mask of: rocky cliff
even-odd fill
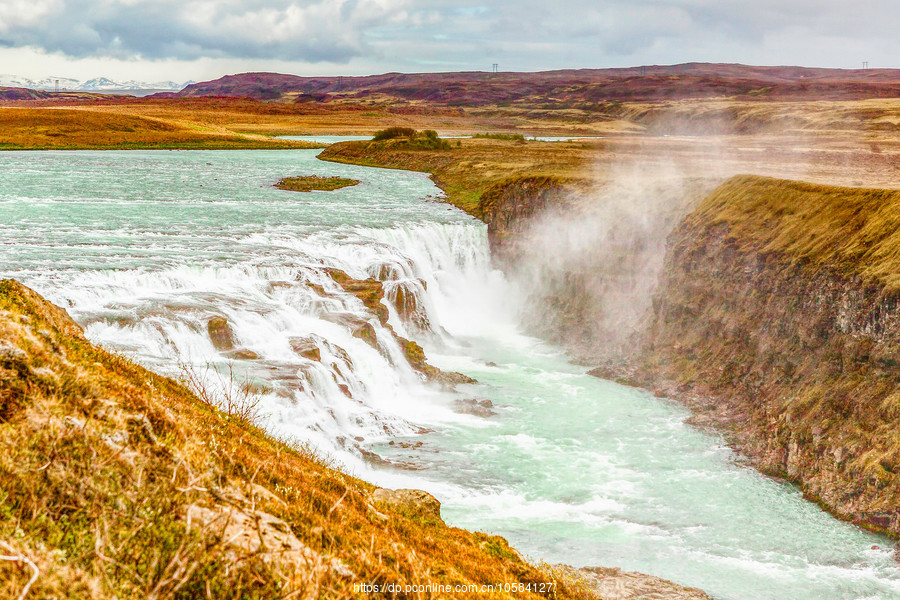
[[[644,329],[652,292],[662,269],[666,236],[691,202],[713,187],[706,181],[628,171],[588,180],[541,176],[524,176],[498,182],[481,195],[480,213],[487,226],[494,261],[527,293],[523,316],[531,332],[567,347],[573,357],[589,365],[618,359],[629,352],[637,335]]]
[[[662,279],[653,303],[652,320],[638,359],[635,380],[687,400],[704,417],[730,430],[735,443],[765,471],[797,482],[806,494],[839,516],[893,534],[900,533],[900,445],[897,428],[900,411],[900,289],[898,285],[900,253],[900,193],[875,190],[845,189],[744,176],[730,179],[702,202],[671,234]]]

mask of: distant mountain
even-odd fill
[[[687,63],[678,65],[599,69],[575,69],[537,72],[500,72],[394,73],[357,77],[305,77],[274,73],[244,73],[189,85],[179,92],[160,95],[170,97],[233,96],[284,102],[326,101],[339,97],[363,100],[375,97],[385,97],[452,106],[482,106],[491,104],[520,102],[530,105],[591,105],[599,102],[672,100],[684,98],[735,97],[767,99],[855,99],[879,97],[900,97],[900,69],[830,69],[784,66],[774,67],[708,63]]]
[[[172,81],[148,82],[132,80],[124,81],[115,81],[105,77],[100,77],[82,81],[66,77],[49,77],[39,80],[34,80],[13,75],[0,75],[0,87],[25,88],[35,90],[55,91],[58,87],[59,91],[117,91],[140,90],[156,90],[177,91],[194,82],[178,83]]]
[[[44,100],[52,98],[53,94],[48,92],[18,87],[4,87],[0,86],[0,100],[5,101],[27,101]]]

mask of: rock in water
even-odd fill
[[[571,578],[582,583],[605,600],[710,600],[709,596],[701,590],[682,586],[654,576],[631,572],[626,572],[616,568],[592,567],[577,569],[563,565],[557,565],[553,570],[560,570]]]
[[[468,414],[481,417],[490,417],[496,415],[496,411],[492,410],[494,404],[489,400],[465,399],[461,399],[454,402],[454,411],[461,414]]]
[[[219,316],[215,316],[210,319],[207,324],[208,333],[213,346],[220,351],[228,351],[233,350],[235,346],[234,339],[234,334],[226,318]]]
[[[300,356],[304,358],[318,362],[321,361],[321,352],[316,342],[316,338],[312,336],[307,337],[301,337],[291,338],[290,343],[292,350]]]

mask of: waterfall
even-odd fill
[[[359,298],[345,291],[328,272],[338,268],[354,279],[376,278],[384,287],[389,326],[399,335],[419,342],[436,356],[453,350],[466,335],[515,330],[515,308],[502,275],[491,269],[485,229],[478,223],[452,224],[426,223],[384,228],[347,227],[300,236],[255,233],[240,243],[282,249],[274,259],[254,253],[248,261],[234,265],[194,267],[183,265],[161,270],[83,271],[56,293],[84,327],[90,340],[123,353],[158,371],[202,383],[214,395],[249,393],[258,395],[265,426],[278,435],[310,443],[356,469],[364,469],[365,446],[395,436],[415,435],[431,425],[459,418],[452,410],[448,392],[429,384],[408,363],[394,336]],[[361,326],[375,332],[375,341],[353,334]],[[216,335],[228,337],[227,348],[216,347]],[[210,321],[216,319],[225,333],[214,334]]]

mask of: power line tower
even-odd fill
[[[492,66],[492,72],[495,76],[498,72],[498,63],[493,63]]]
[[[869,66],[869,61],[863,61],[862,65],[864,70],[868,70]]]

